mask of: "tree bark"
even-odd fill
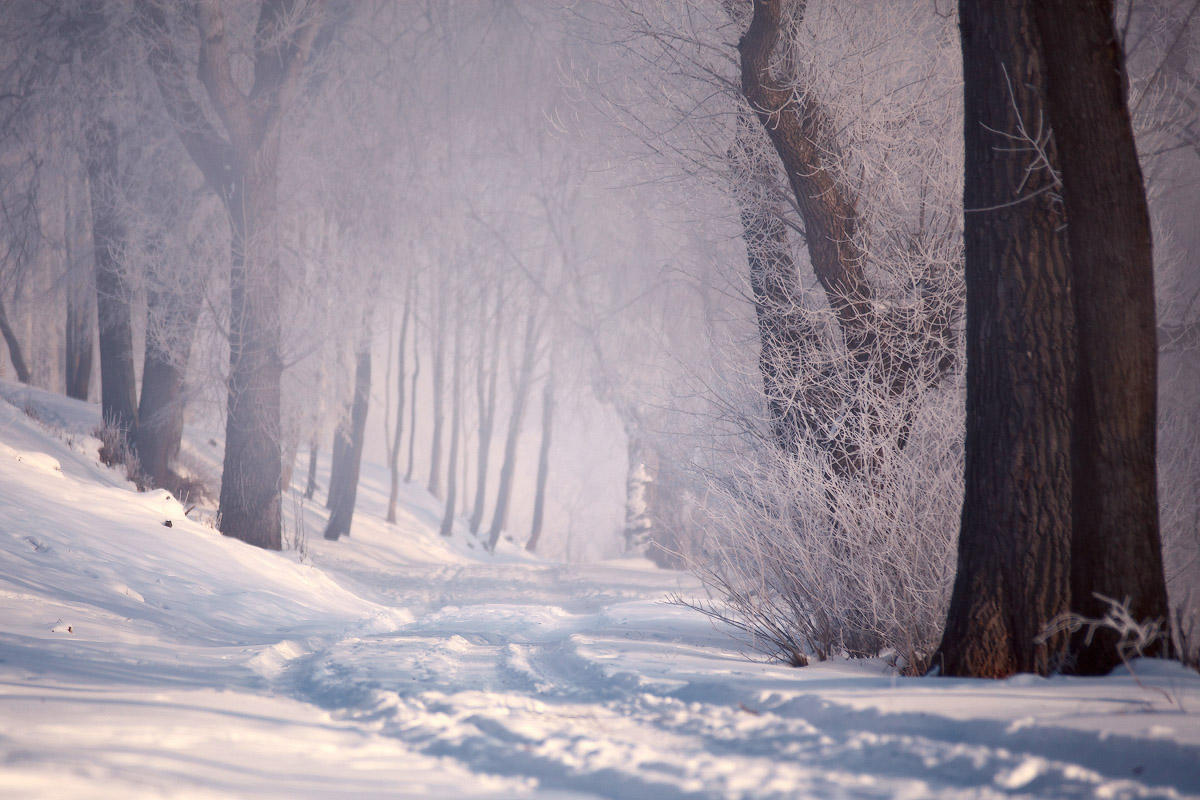
[[[170,468],[180,449],[184,420],[184,406],[183,389],[194,333],[200,310],[200,291],[148,291],[147,304],[147,338],[144,359],[142,383],[135,440],[142,475],[154,486],[174,489],[175,477]]]
[[[280,336],[281,265],[279,260],[277,187],[283,119],[296,90],[323,15],[319,4],[307,17],[297,14],[296,0],[262,0],[253,45],[253,83],[247,94],[234,76],[234,54],[226,35],[223,5],[216,0],[200,4],[197,16],[201,44],[197,67],[198,76],[226,134],[222,138],[189,88],[189,72],[171,37],[162,8],[147,0],[138,0],[139,22],[152,44],[148,56],[165,106],[186,149],[226,208],[231,228],[230,319],[230,366],[225,449],[220,500],[220,526],[222,533],[260,547],[279,550],[281,546],[281,509]]]
[[[1070,609],[1068,580],[1072,498],[1070,446],[1073,324],[1068,286],[1068,256],[1061,211],[1054,199],[1054,142],[1047,137],[1038,142],[1050,163],[1029,168],[1034,154],[1020,131],[1034,131],[1043,114],[1041,96],[1045,82],[1037,38],[1023,0],[960,0],[965,106],[965,252],[967,299],[967,410],[965,485],[956,577],[944,637],[931,665],[946,675],[1002,678],[1017,672],[1049,673],[1061,665],[1066,643],[1063,633],[1037,643],[1047,624]]]
[[[24,384],[30,384],[30,373],[25,361],[22,348],[8,318],[3,301],[0,298],[0,334],[2,334],[9,351],[9,356],[19,381]]]
[[[539,451],[534,508],[530,535],[525,548],[528,552],[535,553],[539,545],[543,527],[549,466],[549,458],[552,436],[555,405],[555,380],[554,369],[552,365],[543,388],[541,445]]]
[[[865,256],[858,243],[858,213],[853,202],[823,162],[822,143],[828,144],[830,126],[815,96],[779,82],[772,74],[770,60],[783,28],[783,0],[755,0],[752,22],[739,43],[742,91],[759,118],[780,157],[805,224],[807,246],[812,267],[839,322],[848,351],[857,360],[865,364],[876,338],[872,290],[864,275]]]
[[[1102,618],[1109,606],[1098,594],[1119,602],[1127,598],[1135,620],[1170,620],[1157,515],[1156,422],[1157,361],[1151,228],[1144,186],[1127,105],[1124,55],[1114,26],[1112,0],[1047,0],[1029,3],[1040,35],[1047,76],[1047,109],[1061,165],[1063,200],[1067,217],[1076,331],[1076,376],[1072,441],[1072,491],[1075,498],[1071,555],[1072,610],[1089,618]],[[1122,662],[1116,632],[1100,628],[1088,644],[1086,631],[1080,631],[1071,643],[1077,671],[1084,674],[1104,674]],[[1146,654],[1167,655],[1168,643],[1162,639]]]
[[[319,438],[317,432],[314,431],[310,441],[306,486],[304,496],[305,500],[311,500],[315,494],[316,488],[316,477],[318,464],[319,444]]]
[[[336,541],[340,536],[349,536],[355,507],[365,436],[366,421],[368,412],[371,381],[371,367],[370,336],[365,335],[357,348],[356,359],[354,396],[348,428],[348,440],[344,442],[340,455],[336,449],[331,469],[342,476],[336,481],[331,477],[331,487],[336,484],[339,488],[335,496],[331,490],[331,515],[323,538]]]
[[[136,378],[134,368],[130,290],[123,275],[119,256],[127,236],[114,202],[119,168],[118,132],[115,124],[106,120],[94,120],[87,132],[87,168],[90,193],[100,350],[102,415],[105,425],[111,427],[123,441],[130,441],[137,423]],[[108,452],[106,461],[120,460],[123,454]]]

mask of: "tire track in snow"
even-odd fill
[[[1153,788],[1156,781],[1187,787],[1196,748],[1132,739],[1097,748],[1094,734],[1043,728],[1018,737],[1004,724],[959,723],[939,717],[858,711],[811,696],[770,695],[744,685],[753,670],[702,638],[675,642],[669,621],[630,632],[625,605],[644,601],[645,593],[610,591],[563,581],[563,571],[454,568],[395,592],[395,599],[422,597],[423,614],[391,630],[347,636],[299,652],[275,674],[274,686],[333,712],[339,718],[401,740],[425,754],[453,759],[474,772],[535,779],[542,788],[610,798],[844,797],[1179,798],[1177,790]],[[1138,761],[1154,761],[1154,768],[1137,776]]]

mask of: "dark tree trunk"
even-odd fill
[[[147,298],[147,339],[144,359],[142,383],[135,440],[142,474],[153,486],[173,488],[174,477],[170,467],[180,448],[184,421],[184,400],[182,392],[196,324],[200,309],[200,295],[198,291],[168,292],[150,291]]]
[[[858,211],[824,163],[823,150],[831,148],[830,124],[815,97],[777,80],[770,71],[771,56],[783,29],[783,0],[756,0],[752,22],[739,44],[742,90],[770,138],[782,162],[805,225],[807,246],[812,267],[838,320],[851,357],[865,364],[875,339],[873,292],[864,275],[865,258],[858,240]]]
[[[1156,407],[1157,363],[1151,232],[1149,215],[1126,97],[1127,82],[1120,38],[1114,28],[1112,0],[1046,0],[1030,3],[1041,38],[1047,76],[1047,109],[1059,155],[1071,258],[1071,280],[1076,326],[1076,383],[1072,445],[1074,524],[1071,552],[1072,610],[1090,618],[1103,618],[1109,604],[1095,595],[1128,601],[1135,620],[1169,619],[1158,519],[1156,465]],[[1078,672],[1103,675],[1122,662],[1114,631],[1099,629],[1089,645],[1083,630],[1071,642]],[[1167,655],[1165,639],[1153,646],[1152,654]]]
[[[123,439],[132,435],[137,422],[136,378],[134,368],[130,290],[123,276],[119,257],[126,235],[116,207],[114,195],[118,178],[118,135],[115,123],[103,120],[93,121],[87,135],[87,168],[90,190],[101,370],[102,417],[106,426],[110,426]],[[120,459],[121,453],[107,453],[106,460]]]
[[[494,551],[502,532],[506,528],[515,471],[517,447],[536,357],[538,340],[538,322],[535,314],[531,314],[526,324],[525,338],[517,383],[514,388],[496,502],[488,535],[487,549]]]
[[[476,374],[476,392],[479,411],[479,444],[474,503],[469,526],[472,534],[479,533],[485,511],[487,483],[491,444],[496,416],[497,382],[499,370],[499,347],[503,301],[503,291],[498,287],[495,310],[492,319],[492,334],[493,356],[490,362],[487,357],[487,327],[484,323],[478,326],[478,368]]]
[[[397,366],[398,370],[397,385],[396,419],[393,440],[388,451],[391,482],[386,519],[390,523],[395,523],[400,480],[399,461],[404,423],[406,392],[406,364],[407,332],[414,302],[413,283],[410,278],[408,292],[405,301],[398,346]]]
[[[68,288],[65,351],[65,390],[68,397],[86,401],[89,395],[93,366],[94,332],[96,325],[96,296],[90,280],[86,283],[86,290],[81,287]]]
[[[19,381],[25,384],[30,384],[30,373],[25,361],[20,343],[8,319],[3,300],[0,298],[0,334],[2,334],[9,351],[9,356]]]
[[[349,536],[356,502],[369,402],[371,379],[371,364],[370,337],[364,337],[365,341],[360,344],[356,357],[354,398],[348,428],[348,440],[344,442],[341,453],[335,448],[332,470],[342,476],[335,482],[331,474],[331,487],[336,484],[339,488],[336,496],[331,492],[331,515],[323,538],[336,541],[341,536]]]
[[[931,664],[946,675],[1002,678],[1017,672],[1049,673],[1060,665],[1067,644],[1062,633],[1036,643],[1047,624],[1069,609],[1068,580],[1072,493],[1070,463],[1072,320],[1063,216],[1053,198],[1054,177],[1044,164],[1030,171],[1030,151],[1022,144],[1013,145],[1021,127],[1043,118],[1041,97],[1044,76],[1035,33],[1024,0],[960,0],[965,99],[965,252],[967,299],[967,382],[965,491],[956,577],[943,641]],[[1053,141],[1043,141],[1049,158],[1055,159]]]
[[[549,456],[552,437],[555,400],[554,370],[552,366],[543,388],[542,407],[542,426],[536,482],[535,500],[530,535],[525,548],[528,552],[535,553],[539,545],[543,527],[549,464]]]

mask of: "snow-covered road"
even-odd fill
[[[56,433],[0,401],[0,798],[301,797],[768,798],[847,797],[1200,798],[1200,677],[1173,664],[1138,662],[1137,673],[1092,680],[1022,676],[1002,682],[896,678],[880,661],[836,662],[795,669],[750,661],[737,643],[692,611],[662,602],[670,592],[700,593],[695,579],[635,560],[571,566],[529,558],[514,550],[486,556],[466,534],[444,543],[434,532],[435,505],[411,486],[399,526],[378,520],[383,475],[367,468],[359,520],[348,542],[310,541],[310,557],[267,553],[221,537],[161,493],[137,494],[93,460],[94,443],[79,435]],[[69,429],[87,424],[84,411],[50,399],[39,415]]]

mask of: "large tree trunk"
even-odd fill
[[[336,496],[331,492],[331,515],[323,537],[328,540],[336,540],[341,536],[349,536],[356,502],[369,402],[371,379],[371,365],[370,336],[364,336],[357,349],[356,360],[354,398],[348,428],[349,439],[344,442],[340,454],[336,448],[331,468],[341,476],[335,481],[331,474],[331,488],[336,484],[339,488]]]
[[[485,512],[487,483],[491,445],[496,415],[497,385],[499,370],[499,348],[503,302],[503,290],[497,286],[495,311],[492,318],[491,339],[493,346],[491,361],[487,357],[487,324],[478,325],[478,361],[476,375],[476,392],[479,417],[479,444],[474,503],[469,526],[472,534],[478,534]],[[485,299],[482,308],[488,307]]]
[[[174,488],[174,476],[169,467],[180,450],[184,419],[184,401],[182,392],[196,324],[200,309],[200,291],[149,291],[147,299],[147,335],[138,418],[135,440],[142,475],[155,486]]]
[[[1121,41],[1113,26],[1112,0],[1058,0],[1031,3],[1042,45],[1047,75],[1047,109],[1059,155],[1071,258],[1071,289],[1074,299],[1077,368],[1072,445],[1072,489],[1075,500],[1071,561],[1072,610],[1090,618],[1102,618],[1109,607],[1103,596],[1119,602],[1126,599],[1135,620],[1169,620],[1158,520],[1156,461],[1156,407],[1157,365],[1154,286],[1150,220],[1126,97],[1126,79]],[[1084,630],[1071,643],[1078,672],[1103,675],[1122,662],[1115,631],[1100,629],[1089,643]],[[1156,642],[1149,652],[1165,656],[1168,642]]]
[[[552,438],[555,401],[555,378],[553,364],[543,387],[541,445],[540,446],[536,482],[535,499],[530,536],[526,544],[526,551],[535,553],[539,545],[543,527],[549,466],[549,456]]]
[[[8,318],[2,298],[0,298],[0,332],[3,336],[9,352],[9,356],[19,381],[25,384],[30,384],[30,373],[25,361],[22,348]]]
[[[1043,116],[1041,95],[1044,79],[1038,44],[1024,0],[960,0],[960,18],[964,70],[966,166],[964,198],[967,305],[967,409],[965,489],[956,578],[944,636],[932,665],[946,675],[1004,677],[1020,671],[1047,674],[1060,666],[1066,642],[1062,633],[1037,641],[1047,625],[1069,609],[1068,582],[1072,492],[1070,462],[1072,319],[1063,217],[1052,196],[1055,178],[1047,164],[1029,170],[1031,154],[1026,144],[1013,144]],[[1053,164],[1054,142],[1045,140],[1045,152]]]
[[[391,482],[386,518],[389,523],[396,523],[396,511],[400,481],[399,460],[403,433],[406,392],[406,363],[407,333],[414,302],[413,282],[410,278],[408,291],[405,302],[398,345],[397,367],[398,371],[395,430],[388,454]]]
[[[221,532],[257,546],[278,550],[281,546],[280,380],[282,372],[280,321],[281,272],[278,233],[278,168],[283,119],[295,93],[322,18],[320,4],[309,16],[298,15],[295,1],[261,2],[253,42],[253,83],[247,94],[238,83],[222,5],[202,3],[195,18],[201,43],[195,68],[186,65],[173,39],[163,9],[148,0],[137,0],[138,21],[153,46],[147,52],[163,102],[187,151],[227,209],[231,231],[230,367],[225,450],[220,501]],[[197,73],[226,134],[220,135],[189,88],[190,73]]]
[[[102,417],[104,421],[124,442],[132,434],[137,423],[136,379],[134,365],[130,290],[124,278],[119,257],[126,235],[116,207],[114,194],[118,178],[118,135],[116,125],[108,120],[95,120],[87,132],[87,168],[90,192],[100,349]],[[108,461],[121,459],[122,453],[109,451],[105,456]]]
[[[234,232],[231,278],[230,371],[220,509],[222,533],[266,549],[281,550],[281,434],[280,399],[282,368],[278,301],[281,280],[277,240],[277,140],[261,150],[251,164],[241,165],[248,174],[227,199],[241,198],[242,205],[229,207]]]
[[[525,338],[517,382],[513,390],[512,402],[497,493],[497,498],[488,535],[487,549],[494,551],[502,532],[507,526],[516,462],[516,452],[526,404],[535,366],[539,332],[536,312],[530,314],[526,324]]]

